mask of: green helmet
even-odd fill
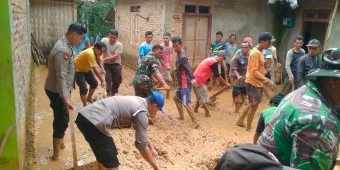
[[[333,77],[340,78],[340,48],[331,48],[326,50],[325,50],[322,55],[322,64],[321,68],[317,69],[306,76],[310,78],[321,77]]]

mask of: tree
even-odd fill
[[[95,37],[98,35],[103,36],[101,35],[106,35],[112,27],[110,26],[105,26],[104,23],[104,19],[111,7],[115,5],[115,1],[113,0],[97,0],[94,2],[82,2],[77,4],[77,9],[78,7],[77,13],[78,18],[77,19],[79,23],[84,24],[87,28],[89,36]]]

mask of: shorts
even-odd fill
[[[181,102],[184,106],[186,106],[190,105],[191,101],[191,88],[178,88],[176,92],[176,99]]]
[[[75,121],[77,125],[77,126],[84,136],[86,140],[89,144],[95,156],[97,161],[104,165],[104,167],[109,168],[114,168],[118,167],[120,163],[119,162],[117,155],[117,150],[112,137],[110,137],[100,132],[92,123],[79,113]]]
[[[232,97],[234,98],[238,96],[244,94],[242,95],[246,95],[247,94],[246,89],[246,87],[234,86],[232,92]]]
[[[164,78],[165,81],[171,82],[172,80],[171,74],[171,70],[169,69],[165,69],[167,70],[160,70],[160,74],[161,73],[163,78]]]
[[[75,79],[77,86],[78,84],[79,90],[81,95],[86,95],[88,90],[86,82],[87,83],[89,84],[91,89],[96,89],[98,85],[98,82],[95,77],[91,69],[90,71],[86,72],[76,72],[75,75]]]
[[[199,104],[209,103],[210,101],[210,99],[208,95],[206,86],[205,85],[203,86],[197,86],[193,88],[194,90],[194,92],[196,96],[197,100]]]
[[[249,103],[251,106],[258,105],[261,101],[262,97],[262,93],[263,89],[262,87],[257,87],[252,85],[248,83],[246,83],[246,90],[248,97]]]

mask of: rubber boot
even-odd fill
[[[205,111],[205,115],[206,117],[210,117],[211,115],[210,116],[210,111],[208,106],[206,102],[205,104],[204,102],[203,107]]]
[[[196,119],[193,111],[191,107],[192,106],[185,106],[186,109],[188,113],[191,118],[192,122],[193,122],[194,126],[195,129],[199,127],[199,124]]]
[[[241,114],[237,122],[236,121],[236,125],[243,127],[245,127],[244,120],[248,113],[250,109],[250,106],[247,106],[243,112]]]
[[[177,109],[179,113],[179,115],[178,119],[183,120],[184,120],[184,116],[182,103],[175,98],[174,101],[176,105]]]
[[[57,161],[59,159],[59,155],[62,142],[63,142],[63,138],[53,138],[53,154],[51,158],[52,160]]]

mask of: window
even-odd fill
[[[199,6],[199,13],[202,14],[210,14],[210,7],[206,6]]]
[[[190,5],[185,5],[184,12],[188,14],[210,14],[210,6],[206,6]]]
[[[190,5],[185,5],[185,13],[196,13],[196,6]]]
[[[331,11],[329,10],[319,10],[321,11],[315,10],[307,10],[309,11],[304,11],[303,18],[304,21],[313,22],[328,22],[328,21],[330,17]]]
[[[140,6],[130,6],[130,12],[140,12]]]

